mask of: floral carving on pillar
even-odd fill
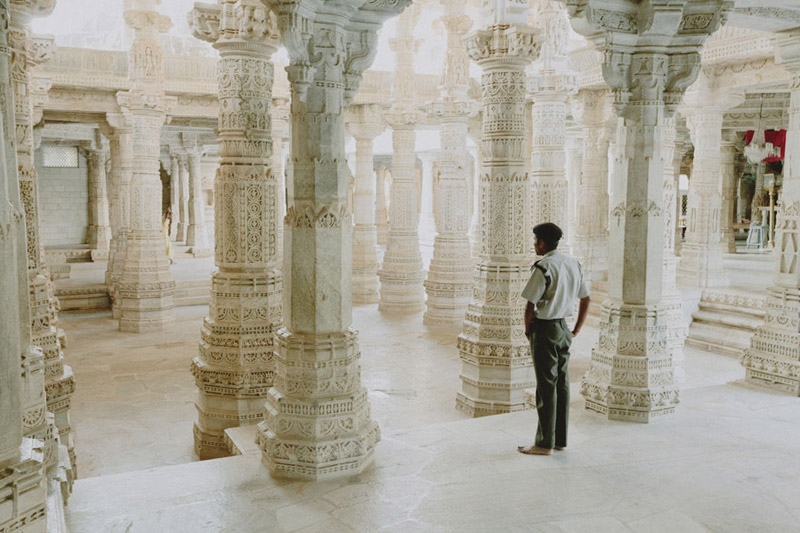
[[[482,162],[479,186],[480,249],[473,277],[474,283],[472,299],[468,306],[458,344],[462,364],[461,389],[456,398],[457,408],[473,417],[491,415],[525,409],[524,391],[535,383],[528,339],[524,335],[523,317],[525,304],[521,292],[530,274],[530,267],[533,260],[527,151],[525,145],[525,102],[526,90],[525,67],[538,56],[541,45],[537,30],[524,25],[527,8],[514,4],[507,6],[494,6],[488,10],[494,23],[487,28],[474,31],[464,37],[467,54],[482,67]]]
[[[729,5],[722,1],[707,2],[689,1],[676,8],[649,0],[644,2],[626,1],[612,5],[598,0],[565,0],[573,27],[593,42],[604,52],[603,77],[613,91],[615,108],[619,117],[616,139],[617,145],[609,242],[609,299],[602,305],[599,340],[593,351],[589,370],[582,379],[581,391],[586,399],[586,407],[615,420],[644,422],[673,413],[680,399],[675,364],[670,344],[668,312],[663,299],[665,221],[664,206],[664,160],[665,120],[673,115],[687,87],[696,79],[700,69],[700,50],[705,39],[721,25]],[[708,19],[701,29],[693,23],[699,14]]]
[[[278,267],[279,181],[273,171],[273,138],[271,113],[274,68],[270,58],[279,45],[275,17],[257,0],[221,1],[215,5],[198,3],[189,15],[194,35],[213,44],[220,54],[217,70],[219,101],[218,133],[220,162],[215,181],[215,259],[209,313],[202,327],[199,354],[192,362],[192,370],[199,392],[196,404],[199,415],[194,427],[195,452],[202,459],[227,455],[224,430],[231,427],[256,424],[262,420],[264,401],[274,381],[275,363],[275,333],[283,322],[283,281]]]
[[[781,205],[777,216],[774,258],[773,285],[768,289],[764,323],[757,328],[751,339],[749,348],[742,354],[741,363],[746,369],[746,380],[750,383],[800,396],[800,301],[800,203],[800,32],[794,31],[781,34],[776,41],[776,59],[791,75],[789,114],[789,124],[787,130]]]
[[[427,112],[440,120],[441,156],[439,161],[434,210],[436,226],[433,255],[424,285],[427,294],[426,311],[423,317],[424,323],[431,326],[460,327],[463,323],[466,310],[472,296],[472,262],[469,236],[469,210],[464,207],[470,205],[468,174],[467,136],[469,119],[477,115],[478,103],[467,98],[469,61],[461,38],[472,26],[471,20],[464,13],[464,3],[456,0],[445,0],[445,14],[440,20],[447,33],[447,49],[442,73],[441,100],[428,103]]]
[[[287,70],[291,87],[292,176],[287,196],[288,208],[284,223],[285,326],[277,332],[278,351],[276,355],[274,385],[267,395],[263,421],[259,424],[257,442],[262,451],[264,462],[275,476],[315,479],[357,474],[372,462],[375,444],[380,438],[379,426],[372,419],[366,390],[361,384],[358,333],[351,327],[352,217],[348,207],[349,174],[344,153],[345,123],[344,109],[357,90],[362,74],[375,57],[377,32],[383,21],[408,6],[407,1],[340,4],[326,4],[324,10],[312,0],[272,0],[269,4],[276,14],[282,39],[291,59]]]

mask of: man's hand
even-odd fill
[[[525,335],[530,340],[532,333],[533,320],[535,312],[535,307],[532,303],[528,302],[527,303],[524,317]]]
[[[572,332],[572,336],[575,337],[580,331],[582,327],[586,317],[588,310],[590,302],[590,298],[588,296],[580,299],[579,308],[579,312],[577,320],[574,328]]]

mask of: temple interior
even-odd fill
[[[13,532],[684,531],[800,531],[800,2],[793,0],[268,0],[0,0],[0,483],[0,533]],[[537,433],[536,383],[521,294],[537,259],[532,228],[551,221],[565,231],[558,250],[577,259],[592,290],[587,322],[571,345],[569,446],[546,457],[516,453]]]

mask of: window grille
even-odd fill
[[[77,168],[79,165],[78,148],[74,146],[50,145],[42,146],[43,154],[43,167],[64,167]]]

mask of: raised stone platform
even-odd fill
[[[800,415],[794,397],[767,392],[735,382],[686,390],[679,415],[660,424],[638,425],[611,422],[580,409],[581,398],[573,402],[569,449],[549,457],[524,456],[516,452],[516,446],[532,438],[537,417],[529,411],[423,427],[385,436],[377,446],[375,465],[352,479],[311,483],[271,479],[258,453],[76,481],[66,518],[71,531],[378,531],[516,531],[652,531],[795,530],[800,522],[800,501],[797,497],[800,469],[794,453],[800,434]],[[729,371],[735,363],[716,359]]]
[[[756,327],[763,323],[765,314],[764,307],[766,297],[764,293],[747,292],[734,289],[705,289],[699,304],[699,310],[694,313],[686,344],[705,350],[738,358],[748,346]]]

